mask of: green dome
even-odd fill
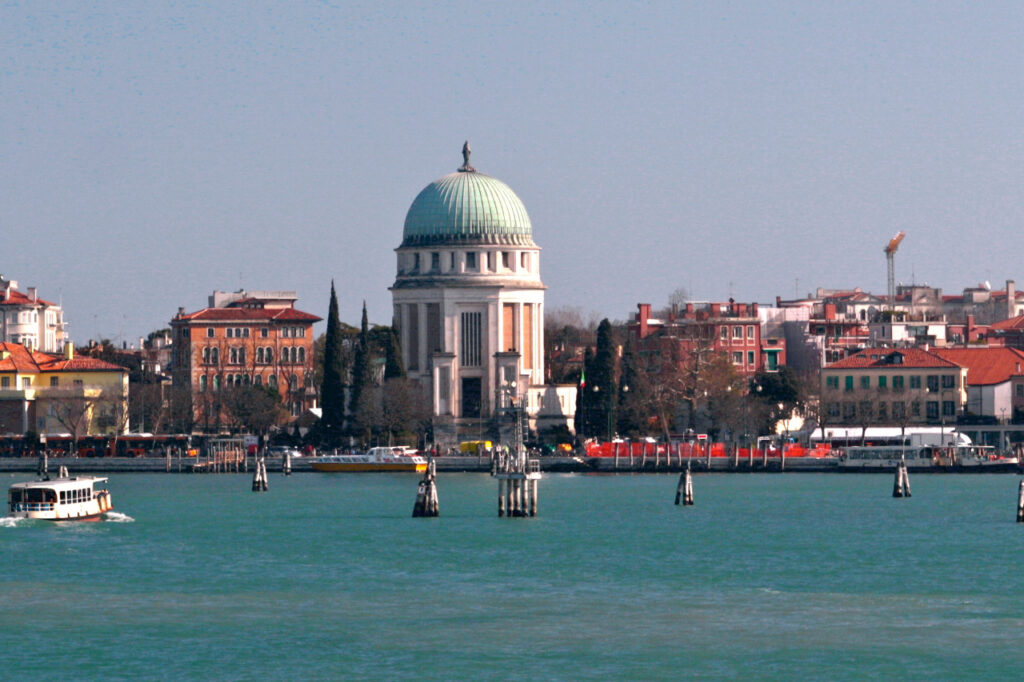
[[[421,191],[410,207],[405,220],[402,246],[445,244],[501,244],[533,246],[531,223],[524,205],[510,187],[498,179],[476,172],[469,166],[467,153],[467,163],[461,170],[436,180]]]

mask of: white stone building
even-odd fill
[[[0,343],[13,343],[22,345],[31,350],[49,353],[57,353],[63,350],[65,333],[62,309],[59,305],[39,298],[35,287],[29,287],[26,292],[19,291],[17,281],[9,280],[0,275]]]
[[[540,249],[533,241],[531,223],[523,203],[504,182],[478,172],[470,165],[468,144],[463,148],[464,164],[458,170],[431,183],[418,194],[407,213],[401,245],[397,249],[397,275],[393,287],[394,322],[399,331],[407,374],[431,392],[436,441],[442,442],[483,429],[482,423],[496,416],[512,400],[523,400],[534,428],[550,423],[570,424],[575,407],[575,387],[544,386],[544,287],[540,275]]]

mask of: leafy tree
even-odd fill
[[[322,427],[324,439],[330,444],[336,444],[340,439],[344,424],[345,413],[344,370],[342,352],[342,332],[339,319],[337,299],[333,280],[332,279],[330,300],[324,349],[323,378],[321,386],[322,406]]]
[[[806,400],[799,375],[790,367],[783,366],[776,372],[759,371],[751,380],[749,386],[750,396],[753,402],[752,410],[759,415],[759,429],[766,433],[774,431],[775,422],[803,406]]]
[[[285,423],[290,415],[283,405],[277,390],[270,387],[249,385],[234,385],[223,388],[221,392],[222,404],[236,429],[259,435],[267,434],[271,428]]]

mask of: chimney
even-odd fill
[[[649,332],[648,322],[651,312],[651,304],[642,303],[638,305],[637,321],[639,326],[638,333],[638,337],[641,339],[645,338]]]
[[[781,296],[776,295],[776,307],[782,308],[782,303]]]
[[[1015,280],[1006,280],[1006,319],[1016,317],[1016,301]]]
[[[758,305],[756,302],[752,304],[752,316],[756,317],[758,314]]]
[[[70,360],[74,359],[74,346],[72,341],[66,341],[64,348],[64,355],[65,359]]]
[[[37,302],[37,287],[28,287],[28,296],[33,303]]]

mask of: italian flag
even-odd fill
[[[581,370],[581,376],[579,385],[581,389],[586,387],[585,373],[585,370]]]

